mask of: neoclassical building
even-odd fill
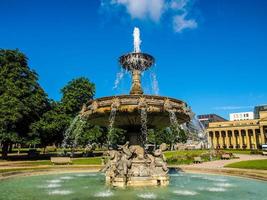
[[[212,122],[208,124],[207,132],[210,146],[214,148],[221,149],[226,149],[230,148],[235,149],[257,149],[261,148],[261,145],[267,143],[267,111],[259,111],[259,118],[251,120],[233,121]]]

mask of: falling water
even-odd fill
[[[76,124],[80,119],[80,115],[77,115],[73,120],[67,130],[65,131],[64,136],[63,142],[62,145],[63,148],[66,148],[70,139],[71,139],[71,134],[73,131],[76,125]]]
[[[133,34],[134,40],[134,52],[137,53],[141,52],[140,46],[141,42],[140,36],[140,32],[139,28],[135,27],[134,30]]]
[[[112,108],[110,113],[109,120],[109,130],[111,130],[113,128],[115,120],[116,114],[117,109],[116,108]]]
[[[179,124],[177,118],[175,114],[175,111],[171,109],[169,109],[168,112],[169,112],[170,122],[173,127],[179,132],[180,132],[180,129],[184,130],[187,134],[189,136],[188,140],[189,139],[193,141],[204,141],[200,136],[199,134],[202,134],[199,131],[199,129],[196,130],[196,126],[192,123],[194,123],[192,118],[189,123],[184,123],[180,125]]]
[[[78,141],[81,135],[83,128],[86,123],[86,121],[82,119],[80,115],[77,115],[73,120],[68,128],[65,133],[64,136],[62,147],[65,148],[67,148],[68,145],[72,147],[76,147],[78,145]]]
[[[187,128],[188,126],[188,131],[191,133],[190,136],[193,140],[198,141],[202,143],[204,144],[202,145],[207,145],[208,141],[207,135],[205,131],[205,129],[198,119],[195,116],[193,112],[191,116],[191,121],[188,123]]]
[[[113,88],[113,89],[117,89],[120,82],[124,76],[126,72],[124,71],[126,70],[121,69],[121,71],[116,74],[116,77],[115,82]]]
[[[111,137],[110,139],[113,129],[116,116],[117,109],[116,107],[112,107],[111,110],[109,118],[108,134],[108,145],[112,144],[110,143],[111,141]]]
[[[147,110],[145,108],[141,108],[141,138],[143,146],[146,144],[147,138]]]
[[[177,117],[175,114],[175,111],[171,109],[168,109],[169,116],[171,125],[179,132],[179,127],[180,127],[178,122]]]
[[[86,121],[81,118],[80,119],[76,124],[76,127],[73,132],[74,136],[75,134],[73,145],[74,148],[77,147],[79,139],[80,139],[83,128],[86,123]]]
[[[151,77],[152,81],[151,79],[152,90],[155,95],[159,95],[159,89],[157,77],[155,72],[153,71],[151,71]]]

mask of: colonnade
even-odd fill
[[[259,127],[261,128],[245,129],[218,130],[210,131],[208,133],[209,137],[209,143],[213,148],[220,149],[258,149],[262,146],[260,145],[267,143],[267,141],[265,135],[265,131],[263,127]]]

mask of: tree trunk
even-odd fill
[[[170,143],[170,150],[173,151],[173,143]]]
[[[44,146],[43,150],[43,154],[46,154],[46,146]]]
[[[12,149],[13,145],[12,143],[9,144],[8,153],[12,153]]]
[[[8,142],[3,142],[2,145],[2,159],[7,159],[8,153]]]

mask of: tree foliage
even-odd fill
[[[99,144],[103,144],[105,142],[106,136],[105,132],[104,132],[103,128],[102,128],[98,126],[94,126],[89,124],[90,123],[85,123],[84,127],[83,125],[83,130],[81,131],[81,135],[80,135],[78,143],[82,145],[82,146],[86,146],[88,144],[92,144],[94,143]]]
[[[74,142],[78,142],[80,144],[85,144],[87,139],[91,139],[87,143],[91,140],[98,140],[92,138],[95,133],[95,137],[100,134],[100,130],[95,127],[83,123],[83,121],[77,120],[71,129],[69,128],[78,113],[81,109],[83,104],[92,99],[95,92],[95,85],[85,78],[81,77],[81,78],[74,79],[64,86],[61,91],[63,94],[62,98],[59,103],[54,102],[51,110],[44,114],[39,121],[35,123],[31,126],[31,131],[33,136],[40,138],[41,144],[44,147],[50,144],[61,144],[67,132],[68,135],[65,142],[73,145]]]
[[[43,114],[43,115],[39,121],[34,122],[31,126],[31,138],[39,138],[40,140],[41,145],[44,147],[50,144],[59,144],[61,143],[63,139],[63,135],[69,124],[72,118],[68,115],[67,115],[59,108],[61,107],[59,103],[52,103],[54,104],[50,110]]]
[[[172,149],[172,147],[173,145],[178,142],[180,143],[184,143],[187,141],[188,137],[188,133],[184,130],[180,128],[171,126],[163,129],[150,129],[148,132],[148,142],[157,145],[159,145],[163,143],[169,144]]]
[[[113,145],[120,144],[120,145],[125,143],[125,135],[126,131],[122,129],[118,128],[112,128],[109,130],[107,130],[107,140],[109,144],[109,145]]]
[[[6,145],[7,145],[20,139],[20,138],[27,137],[29,132],[29,127],[31,123],[39,119],[42,114],[47,110],[48,106],[48,101],[47,96],[44,91],[41,87],[38,82],[38,75],[32,70],[28,66],[27,59],[25,55],[17,50],[6,50],[0,49],[0,140],[3,146],[3,152],[1,156],[6,157]]]
[[[73,116],[77,114],[81,109],[83,104],[87,103],[88,101],[92,99],[95,93],[95,85],[89,81],[89,79],[83,77],[72,80],[66,86],[61,89],[61,91],[63,95],[61,101],[66,114],[69,114]]]

